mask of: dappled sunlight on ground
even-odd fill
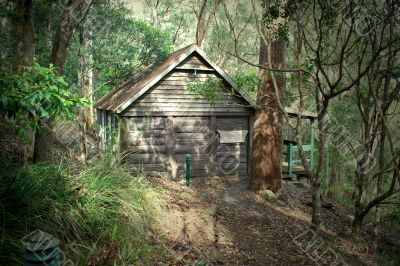
[[[184,182],[169,181],[165,179],[151,177],[149,182],[162,190],[161,198],[162,206],[156,217],[158,230],[161,237],[160,243],[164,244],[169,256],[163,261],[169,265],[191,265],[196,264],[227,265],[328,265],[333,263],[369,265],[376,264],[375,258],[369,254],[368,250],[353,246],[354,253],[349,247],[351,241],[339,235],[335,228],[322,227],[322,237],[315,242],[320,244],[317,250],[299,239],[308,232],[311,208],[307,204],[310,200],[308,188],[285,183],[282,195],[276,203],[269,202],[260,194],[248,190],[248,180],[236,177],[214,178],[196,178],[192,180],[190,188],[185,187]],[[346,213],[340,213],[341,209],[336,206],[330,210],[323,210],[323,214],[334,223],[347,223]],[[335,222],[333,217],[340,217],[340,222]]]

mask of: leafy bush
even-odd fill
[[[68,85],[62,76],[58,76],[53,66],[47,67],[40,66],[34,59],[32,66],[25,67],[22,71],[15,73],[11,75],[7,73],[1,73],[0,78],[0,114],[10,114],[17,115],[21,113],[29,114],[32,129],[36,128],[39,119],[45,119],[54,116],[64,116],[71,117],[73,114],[73,109],[78,105],[85,105],[89,101],[74,95],[68,90]]]
[[[59,165],[31,165],[12,176],[7,174],[7,170],[3,167],[1,173],[2,184],[8,184],[0,189],[0,213],[1,217],[0,226],[2,237],[0,259],[5,264],[15,264],[22,256],[21,244],[20,239],[37,228],[53,235],[61,241],[61,249],[65,252],[66,258],[80,265],[97,264],[131,263],[137,260],[150,247],[143,241],[154,209],[154,193],[143,185],[141,178],[132,176],[127,166],[116,163],[112,155],[106,155],[88,165],[81,165],[76,162],[64,162]]]

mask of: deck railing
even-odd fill
[[[291,175],[293,174],[293,166],[296,165],[301,165],[302,163],[300,158],[298,159],[294,159],[294,155],[298,154],[298,148],[297,144],[290,142],[288,143],[287,144],[287,156],[288,170],[288,174]],[[303,144],[302,147],[303,151],[310,154],[310,156],[306,159],[311,169],[313,168],[313,143],[309,144]]]

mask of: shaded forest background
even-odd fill
[[[170,52],[196,42],[213,61],[232,76],[237,84],[257,101],[259,114],[272,112],[284,124],[283,135],[292,136],[298,143],[302,142],[304,131],[311,126],[300,119],[289,118],[283,106],[314,112],[318,115],[314,167],[308,164],[300,147],[299,156],[307,173],[313,200],[312,229],[318,233],[323,223],[320,217],[321,199],[328,198],[350,209],[352,214],[352,237],[357,240],[364,224],[368,226],[368,232],[377,241],[381,230],[392,228],[399,231],[400,213],[399,202],[400,176],[400,120],[398,103],[400,95],[400,59],[399,1],[364,1],[357,3],[350,1],[259,1],[155,0],[127,1],[95,0],[91,1],[71,0],[64,2],[41,0],[0,1],[0,53],[1,175],[2,249],[1,256],[5,258],[19,250],[19,239],[34,228],[40,227],[68,243],[72,240],[82,243],[80,248],[67,248],[69,255],[76,254],[83,264],[86,258],[97,255],[103,247],[93,243],[105,243],[111,238],[123,261],[134,261],[144,254],[150,254],[142,232],[147,231],[156,193],[132,177],[132,172],[112,150],[100,153],[97,141],[94,102],[136,72],[148,69],[161,62]],[[253,163],[261,166],[266,155]],[[282,141],[282,136],[276,136],[275,146]],[[132,235],[132,239],[126,240],[126,235]],[[103,232],[100,227],[110,228]]]

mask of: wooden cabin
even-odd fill
[[[112,142],[122,151],[128,151],[129,161],[133,167],[147,171],[154,171],[166,174],[171,178],[176,178],[184,175],[185,169],[185,155],[189,153],[192,157],[191,164],[191,176],[227,176],[234,175],[247,176],[249,172],[250,153],[255,109],[255,102],[239,88],[227,74],[210,60],[204,52],[197,45],[190,45],[173,53],[160,65],[148,71],[137,71],[132,77],[103,97],[95,104],[99,129],[99,136],[101,143],[108,144]],[[218,78],[221,82],[223,87],[217,88],[223,97],[218,101],[212,104],[205,98],[187,89],[189,82],[198,81],[205,81],[210,78]],[[288,164],[283,165],[285,171],[292,173],[292,166],[296,161],[288,158]],[[292,153],[296,148],[295,143],[291,143],[289,153],[292,159]],[[299,115],[292,110],[288,110],[289,115],[294,116]],[[313,121],[314,116],[305,115]]]
[[[129,151],[129,161],[134,167],[148,171],[154,171],[165,173],[172,178],[183,176],[185,169],[185,155],[189,153],[192,157],[191,164],[191,176],[205,176],[248,175],[250,147],[249,137],[252,133],[252,125],[255,113],[253,100],[240,90],[226,73],[211,61],[203,51],[196,45],[190,45],[171,54],[162,64],[145,73],[138,73],[103,97],[96,104],[100,139],[105,143],[111,142],[116,134],[115,140],[122,151]],[[220,100],[213,104],[203,97],[187,89],[188,82],[199,81],[205,81],[210,77],[220,79],[223,85],[219,90],[223,96]]]

